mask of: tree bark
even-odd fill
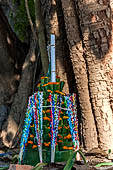
[[[45,23],[47,35],[48,44],[50,44],[50,34],[55,34],[55,46],[56,64],[56,73],[60,78],[60,80],[65,82],[64,89],[63,87],[63,92],[69,94],[67,93],[75,92],[74,75],[71,60],[70,62],[69,52],[69,48],[67,44],[67,40],[66,36],[64,20],[62,9],[61,1],[57,0],[45,0],[47,1],[41,0],[42,6],[42,10],[45,21]]]
[[[111,15],[110,2],[107,0],[98,1],[89,0],[91,1],[83,0],[78,0],[74,2],[78,5],[79,16],[80,20],[80,24],[82,32],[84,48],[86,63],[87,61],[87,66],[89,78],[89,87],[91,100],[93,108],[93,112],[95,116],[95,119],[98,132],[98,137],[99,147],[107,152],[109,148],[110,149],[113,150],[113,144],[112,146],[113,136],[113,109],[111,106],[110,97],[113,91],[112,92],[113,88],[112,86],[113,81],[111,77],[110,76],[113,72],[113,63],[111,63],[112,59],[113,51],[112,42],[113,44],[112,34]]]
[[[38,43],[39,45],[41,56],[42,65],[44,72],[45,77],[48,71],[48,65],[49,65],[47,53],[46,43],[45,39],[44,28],[44,21],[42,16],[41,5],[40,0],[34,0],[35,8],[36,25],[36,32],[37,30]]]
[[[97,134],[95,124],[91,106],[89,92],[88,83],[88,79],[85,60],[83,56],[84,51],[82,45],[82,41],[80,37],[79,24],[77,20],[77,16],[75,11],[75,7],[73,1],[71,0],[66,0],[68,1],[62,0],[62,4],[64,15],[65,24],[67,36],[70,52],[70,57],[72,62],[73,68],[75,74],[75,78],[77,85],[78,92],[80,105],[82,114],[83,124],[83,132],[85,148],[86,149],[88,150],[98,146],[97,138]]]
[[[10,147],[10,148],[15,146],[15,142],[18,138],[19,140],[20,133],[22,129],[22,126],[24,122],[26,108],[28,100],[28,97],[32,94],[33,78],[34,71],[36,58],[35,54],[36,42],[33,38],[31,41],[31,43],[30,48],[27,56],[26,57],[25,61],[22,68],[22,76],[18,89],[18,91],[15,96],[14,101],[11,108],[10,113],[7,120],[4,124],[2,129],[2,133],[1,136],[3,140],[3,144],[8,147]],[[19,136],[18,135],[19,133]]]
[[[20,76],[22,67],[25,57],[25,48],[23,51],[23,45],[12,31],[9,24],[8,25],[8,21],[1,7],[0,8],[0,131],[3,123],[3,122],[7,117],[9,113],[9,109],[13,101],[13,98],[17,90],[20,79]]]

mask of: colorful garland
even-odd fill
[[[74,150],[78,150],[79,148],[79,142],[78,131],[78,127],[77,112],[75,107],[76,105],[75,106],[76,102],[76,95],[74,94],[71,96],[65,96],[65,102],[67,106],[67,110],[68,108],[67,112],[68,116],[68,120],[70,128],[70,132],[72,136],[72,138]]]
[[[51,147],[51,162],[54,162],[55,158],[55,151],[58,150],[58,146],[60,151],[65,150],[78,150],[79,148],[78,126],[77,114],[76,101],[76,96],[74,93],[72,96],[66,95],[60,91],[63,87],[59,82],[57,83],[53,83],[49,82],[49,84],[47,77],[46,82],[44,78],[41,79],[41,84],[39,84],[38,88],[44,92],[37,91],[39,92],[33,94],[29,99],[28,109],[27,109],[24,127],[20,146],[21,147],[20,152],[19,158],[21,163],[23,152],[24,154],[25,146],[29,145],[28,146],[32,145],[32,149],[36,149],[37,147],[36,146],[38,146],[38,150],[39,154],[40,162],[42,162],[42,149],[46,148],[44,149],[50,150],[50,145]],[[33,131],[33,135],[29,135],[31,122],[35,124],[31,126],[33,127],[35,131],[35,136],[34,133]],[[33,140],[35,141],[36,138],[37,145],[36,144]],[[29,138],[31,140],[28,140],[28,136]],[[44,135],[43,133],[44,130]],[[50,140],[51,137],[51,142]]]
[[[33,102],[31,97],[30,96],[28,106],[26,114],[26,117],[24,121],[25,121],[24,127],[21,139],[20,148],[21,148],[20,150],[19,159],[20,164],[22,159],[22,158],[25,148],[26,143],[27,143],[29,132],[30,124],[31,124],[34,111],[33,108]]]
[[[29,102],[25,120],[24,127],[21,139],[20,149],[19,160],[21,164],[22,157],[25,149],[25,145],[26,145],[28,139],[30,126],[32,121],[33,116],[34,117],[34,121],[36,137],[39,151],[40,162],[42,162],[42,145],[43,139],[42,141],[43,131],[43,116],[42,111],[43,93],[41,92],[37,92],[39,93],[36,93],[30,97],[29,98]]]
[[[42,163],[42,147],[43,137],[42,139],[43,131],[43,116],[42,111],[43,97],[43,93],[41,92],[37,92],[39,93],[35,93],[33,96],[34,104],[35,106],[34,119],[35,130],[37,142],[39,151],[40,162]]]
[[[61,97],[55,94],[51,95],[50,93],[49,98],[51,109],[51,117],[50,121],[51,135],[51,162],[54,162],[55,154],[55,149],[57,142],[58,129],[60,116],[61,109],[57,108],[57,106],[61,107],[62,100]]]

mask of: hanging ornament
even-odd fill
[[[25,148],[25,144],[27,143],[29,132],[30,125],[32,121],[33,112],[34,112],[33,108],[33,104],[32,99],[33,98],[29,97],[29,101],[27,110],[26,115],[26,117],[24,121],[25,123],[24,122],[24,127],[21,139],[20,148],[19,160],[20,164],[21,162]]]
[[[68,122],[69,122],[70,130],[72,138],[74,149],[74,150],[78,150],[79,146],[78,135],[78,124],[77,115],[75,107],[75,96],[74,95],[72,96],[65,96],[65,100],[67,105]],[[75,127],[76,124],[76,129]]]
[[[35,107],[34,114],[34,119],[35,129],[37,142],[38,146],[40,161],[42,164],[42,146],[43,138],[42,140],[43,132],[43,122],[42,109],[43,95],[43,93],[41,92],[37,92],[39,93],[35,93],[33,97]]]

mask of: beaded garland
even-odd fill
[[[58,150],[62,152],[64,150],[78,150],[79,148],[78,126],[77,114],[76,103],[76,96],[75,94],[71,95],[67,95],[63,93],[62,94],[62,90],[64,83],[59,81],[55,83],[49,82],[47,77],[43,78],[41,78],[41,84],[38,85],[38,89],[39,91],[35,93],[30,97],[29,96],[29,101],[27,110],[26,115],[23,132],[22,135],[20,147],[20,153],[19,157],[20,161],[21,162],[23,154],[25,150],[25,146],[30,147],[31,145],[33,150],[38,148],[39,157],[41,163],[43,160],[42,155],[43,149],[47,149],[46,150],[51,152],[51,162],[54,162],[55,158],[55,150],[58,151]],[[34,129],[34,131],[31,130]]]
[[[79,142],[78,131],[78,124],[77,115],[77,111],[75,107],[76,103],[75,100],[76,102],[75,98],[76,100],[76,95],[74,94],[71,96],[65,96],[65,101],[66,99],[67,108],[70,110],[67,110],[68,117],[69,127],[70,125],[70,130],[72,137],[73,144],[74,150],[77,150],[79,148],[79,144],[78,140]]]

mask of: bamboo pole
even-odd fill
[[[53,34],[51,34],[51,46],[50,44],[51,48],[51,82],[56,82],[56,67],[55,54],[55,35]]]

